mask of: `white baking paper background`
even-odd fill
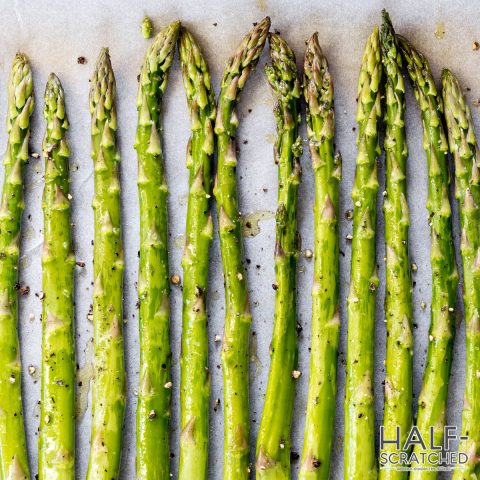
[[[480,51],[472,51],[472,42],[480,39],[480,3],[472,1],[288,1],[260,0],[242,1],[165,1],[90,0],[66,2],[58,0],[1,0],[0,7],[0,118],[5,118],[8,74],[16,51],[27,53],[33,66],[36,102],[32,123],[31,152],[39,152],[45,126],[42,113],[44,88],[49,72],[55,71],[63,83],[71,126],[70,133],[74,239],[76,258],[86,264],[76,269],[76,332],[80,381],[77,439],[77,478],[85,477],[89,448],[90,423],[89,382],[91,375],[92,325],[87,317],[91,303],[93,218],[91,206],[93,185],[88,104],[89,81],[100,47],[109,46],[117,81],[117,92],[125,257],[125,350],[128,386],[121,479],[134,479],[135,415],[139,355],[137,303],[138,231],[137,162],[133,146],[136,118],[137,75],[148,43],[141,35],[140,24],[145,13],[153,20],[154,32],[179,18],[198,40],[209,63],[217,95],[224,64],[251,25],[268,14],[272,20],[272,29],[280,30],[295,52],[301,66],[306,39],[317,30],[335,82],[336,143],[343,156],[340,233],[342,326],[339,362],[337,413],[331,478],[342,479],[343,396],[346,329],[345,304],[349,278],[350,246],[346,238],[353,226],[342,214],[353,206],[350,196],[354,175],[356,86],[362,50],[373,25],[379,24],[381,7],[388,8],[397,31],[407,36],[428,57],[437,80],[442,67],[450,67],[457,74],[471,102],[480,96]],[[262,72],[269,55],[266,48],[258,67],[245,88],[239,107],[238,143],[240,150],[238,174],[241,212],[261,219],[259,234],[244,241],[253,318],[251,356],[251,448],[253,457],[269,367],[268,349],[272,330],[274,290],[273,252],[277,170],[271,153],[276,131],[272,111],[274,101]],[[26,207],[23,224],[20,282],[30,287],[30,294],[20,298],[20,326],[25,420],[32,474],[36,474],[40,392],[41,334],[41,273],[43,161],[32,159],[26,170]],[[411,260],[419,266],[414,276],[415,348],[414,394],[418,397],[428,339],[430,293],[429,232],[425,207],[427,185],[425,157],[422,148],[419,112],[409,87],[407,98],[407,125],[409,148],[408,181],[411,216],[410,243]],[[173,64],[164,103],[164,138],[170,197],[170,272],[182,275],[180,264],[185,226],[187,179],[184,154],[189,133],[188,113],[177,58]],[[223,285],[217,233],[211,247],[209,298],[209,339],[212,382],[210,454],[210,479],[221,479],[223,434],[222,383],[220,364],[220,344],[214,337],[222,334],[224,309]],[[298,320],[303,329],[299,336],[300,370],[304,373],[298,381],[292,432],[292,451],[301,453],[308,378],[311,301],[312,260],[300,256],[298,264]],[[173,401],[172,406],[172,470],[175,478],[178,464],[179,360],[181,328],[181,288],[172,286]],[[384,256],[382,211],[379,215],[378,260],[381,283],[378,298],[376,338],[376,425],[382,418],[385,340],[383,314]],[[460,314],[448,408],[448,423],[459,424],[463,391],[465,331]],[[303,177],[298,205],[302,249],[313,248],[312,231],[313,182],[309,155],[302,156]],[[478,107],[473,106],[473,115],[478,128],[480,117]],[[6,145],[5,128],[0,128],[0,145]],[[28,366],[36,366],[36,373],[30,376]],[[295,477],[299,464],[298,459],[292,466]],[[85,57],[86,64],[76,63],[79,56]],[[384,181],[384,169],[380,168],[381,186]]]

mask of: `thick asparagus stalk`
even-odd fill
[[[381,36],[382,61],[386,77],[385,97],[386,101],[385,121],[386,129],[384,145],[386,169],[386,194],[383,205],[385,222],[386,276],[385,313],[387,333],[387,339],[385,369],[386,368],[383,425],[385,438],[395,438],[400,427],[400,441],[403,446],[412,426],[412,371],[413,367],[412,304],[412,286],[408,253],[408,241],[409,213],[407,201],[406,164],[408,153],[405,128],[405,89],[402,71],[402,61],[395,34],[388,14],[384,9]],[[408,478],[408,472],[389,468],[393,466],[386,463],[380,471],[380,480],[400,480]],[[399,451],[394,444],[387,444],[382,451],[388,454]]]
[[[470,480],[480,476],[480,404],[479,400],[480,388],[480,309],[480,177],[478,152],[471,112],[457,79],[449,70],[444,70],[442,76],[443,98],[450,150],[454,158],[456,179],[455,186],[456,197],[459,203],[461,230],[461,250],[464,284],[463,292],[466,324],[466,374],[465,397],[462,419],[462,435],[469,438],[460,442],[459,451],[469,457],[465,464],[458,464],[453,475],[453,480]]]
[[[180,60],[191,120],[192,135],[187,147],[187,166],[189,170],[189,191],[186,224],[186,243],[182,261],[183,271],[183,313],[180,398],[181,402],[181,428],[179,478],[186,480],[193,479],[207,479],[209,418],[210,381],[208,369],[208,346],[206,300],[210,243],[213,233],[213,227],[210,209],[210,201],[212,186],[212,164],[214,148],[213,122],[216,114],[214,95],[207,64],[198,46],[190,33],[183,28],[179,42]]]
[[[296,266],[297,254],[296,207],[298,186],[300,182],[301,171],[298,159],[302,151],[301,138],[297,136],[301,118],[299,104],[301,89],[294,54],[280,34],[270,34],[269,39],[272,64],[266,67],[267,78],[277,99],[275,110],[278,137],[274,149],[275,162],[278,166],[278,206],[276,216],[275,270],[276,275],[275,312],[273,335],[270,351],[272,356],[263,412],[257,442],[256,475],[257,479],[290,479],[290,431],[295,389],[294,382],[298,375],[297,369],[296,295]]]
[[[4,180],[0,208],[0,357],[1,361],[0,374],[0,456],[0,479],[30,479],[24,431],[21,392],[21,371],[17,324],[17,288],[20,232],[21,216],[24,208],[23,189],[23,175],[24,165],[28,159],[28,145],[30,133],[30,119],[34,106],[32,73],[26,56],[19,53],[14,60],[8,84],[8,99],[7,122],[8,140],[6,153],[4,159]]]
[[[433,451],[430,446],[442,444],[450,370],[451,366],[455,316],[454,311],[458,276],[452,239],[452,229],[451,210],[448,193],[449,187],[449,177],[447,157],[448,146],[442,122],[443,106],[427,61],[423,55],[414,49],[412,45],[403,37],[397,36],[421,111],[424,130],[423,142],[427,158],[429,179],[427,207],[430,215],[431,242],[432,293],[431,320],[426,364],[421,392],[418,401],[417,426],[427,448],[416,445],[413,450],[420,458],[419,467],[429,467],[428,455]],[[436,479],[438,471],[416,470],[411,472],[410,479],[415,480]],[[429,433],[433,426],[433,440]]]
[[[376,207],[378,186],[377,171],[377,159],[380,152],[378,133],[378,125],[381,113],[379,84],[381,80],[382,70],[378,28],[375,27],[367,42],[363,56],[358,86],[358,106],[356,118],[359,126],[357,163],[352,198],[354,203],[351,269],[351,279],[347,302],[348,328],[346,371],[345,420],[344,480],[362,480],[376,478],[377,468],[375,449],[373,377],[374,371],[374,344],[376,292],[378,285],[376,262]]]
[[[64,90],[56,75],[52,73],[49,77],[46,85],[44,115],[47,125],[43,143],[43,154],[45,161],[45,183],[43,203],[44,217],[44,244],[42,257],[44,298],[42,308],[42,386],[39,440],[39,478],[43,480],[74,479],[75,439],[75,356],[73,278],[75,262],[72,246],[70,221],[69,170],[68,160],[69,150],[65,136],[69,125],[65,110]]]
[[[249,381],[248,359],[249,333],[251,318],[245,272],[242,262],[242,244],[237,197],[236,170],[237,163],[235,134],[238,122],[235,108],[243,88],[249,76],[254,69],[265,44],[271,21],[267,16],[244,38],[225,68],[222,81],[215,127],[217,139],[217,174],[214,190],[218,211],[220,245],[225,286],[225,326],[221,356],[222,360],[224,391],[224,464],[223,479],[228,480],[242,479],[248,476],[249,468]]]
[[[339,247],[338,242],[339,182],[341,175],[341,160],[339,155],[334,156],[334,89],[327,62],[318,42],[318,36],[316,32],[307,43],[304,65],[304,94],[307,105],[307,130],[315,182],[314,224],[314,275],[312,293],[312,319],[310,373],[303,450],[299,479],[304,480],[327,480],[329,476],[336,400],[336,380],[338,345],[340,321],[338,305],[339,299]]]
[[[169,329],[169,315],[170,311],[169,296],[168,237],[167,185],[161,141],[161,105],[168,78],[169,69],[173,59],[180,22],[174,22],[159,33],[149,47],[141,70],[137,101],[138,122],[135,146],[138,157],[138,187],[140,203],[140,255],[138,289],[140,305],[139,312],[140,344],[140,368],[137,411],[136,475],[139,480],[168,478],[170,471],[169,431],[171,394],[171,353]]]
[[[115,100],[116,86],[108,50],[102,49],[91,81],[90,98],[92,153],[94,164],[94,180],[95,190],[93,202],[94,216],[94,283],[93,306],[94,346],[94,374],[92,394],[92,424],[90,456],[86,480],[110,480],[118,476],[121,455],[123,422],[125,402],[125,377],[123,353],[122,318],[122,294],[124,262],[120,227],[121,221],[120,204],[119,165],[120,159],[116,144],[115,134],[117,127]]]

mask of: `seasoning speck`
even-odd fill
[[[311,249],[306,249],[303,254],[305,258],[309,259],[313,257],[313,253]]]
[[[170,278],[171,283],[174,285],[179,285],[181,281],[180,276],[177,274],[173,274]]]
[[[87,64],[86,63],[86,58],[83,56],[79,56],[77,59],[77,63],[81,65]]]
[[[480,45],[479,42],[475,41],[472,44],[472,50],[475,51],[476,51],[480,49]]]
[[[302,372],[298,370],[294,370],[293,372],[292,370],[292,377],[295,379],[297,379],[301,377],[302,373]]]
[[[23,296],[25,296],[29,294],[30,292],[30,288],[29,286],[19,287],[19,293]]]

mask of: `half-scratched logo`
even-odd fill
[[[451,451],[450,447],[460,441],[468,440],[468,437],[457,434],[457,426],[445,426],[443,430],[443,441],[436,443],[435,436],[434,427],[430,427],[429,432],[423,436],[416,426],[412,427],[403,444],[400,428],[401,427],[397,426],[394,438],[386,438],[383,425],[380,428],[380,457],[379,461],[381,469],[397,470],[402,471],[422,470],[439,471],[447,471],[452,470],[457,464],[465,464],[468,460],[468,456],[461,452]],[[437,438],[440,436],[437,431]]]

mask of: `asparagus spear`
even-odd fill
[[[182,261],[183,271],[183,313],[180,398],[181,402],[181,428],[179,478],[187,480],[194,478],[199,479],[207,479],[210,382],[208,367],[208,346],[206,300],[210,242],[213,232],[213,226],[210,208],[210,201],[212,186],[212,164],[214,148],[213,122],[216,116],[214,94],[207,64],[194,38],[187,30],[183,29],[179,41],[180,60],[191,120],[192,135],[187,147],[187,166],[189,170],[189,189],[186,226],[186,243]]]
[[[454,158],[456,179],[455,186],[456,197],[459,203],[461,230],[461,252],[463,264],[464,287],[463,292],[466,323],[466,353],[467,351],[465,398],[462,419],[462,435],[469,438],[460,442],[459,451],[469,457],[465,464],[458,464],[453,475],[453,480],[470,480],[480,475],[480,431],[478,427],[480,423],[480,406],[479,402],[480,382],[479,374],[480,370],[480,273],[480,177],[478,152],[471,112],[457,79],[449,70],[444,70],[442,76],[443,98],[450,150]]]
[[[413,367],[412,304],[412,286],[408,253],[409,212],[407,203],[406,166],[408,153],[405,128],[405,89],[402,71],[402,61],[394,30],[387,12],[382,10],[383,22],[380,35],[381,39],[382,61],[386,77],[386,110],[385,115],[386,131],[384,144],[386,169],[386,194],[383,204],[385,223],[386,274],[385,314],[387,331],[385,392],[383,425],[385,438],[395,438],[397,430],[400,427],[400,441],[403,446],[412,426],[412,371]],[[389,468],[393,465],[386,464],[380,471],[380,480],[400,480],[408,478],[408,472]],[[382,451],[388,454],[399,451],[395,445],[387,444]]]
[[[235,109],[242,90],[249,76],[254,69],[265,44],[270,22],[267,16],[250,31],[244,38],[226,66],[221,84],[221,89],[215,126],[215,133],[217,137],[217,174],[214,190],[218,211],[220,245],[225,285],[225,328],[221,355],[222,361],[224,392],[224,436],[223,479],[228,480],[242,479],[248,476],[249,468],[249,383],[248,358],[249,334],[251,319],[245,272],[242,262],[242,249],[240,223],[237,199],[236,172],[236,151],[235,132],[238,125],[238,120]]]
[[[419,467],[429,467],[428,455],[433,451],[429,446],[442,444],[448,386],[452,355],[455,316],[454,312],[456,291],[458,276],[452,239],[452,229],[451,210],[448,193],[449,181],[447,154],[448,147],[442,123],[443,106],[427,61],[405,38],[397,36],[418,103],[421,109],[424,132],[423,142],[427,157],[429,181],[427,206],[430,216],[431,240],[432,295],[431,320],[426,365],[421,392],[418,401],[418,409],[417,426],[427,447],[415,446],[413,451],[420,457]],[[415,480],[436,479],[438,471],[416,470],[411,472],[410,479]],[[433,426],[433,440],[429,433]],[[419,453],[425,453],[422,458]]]
[[[28,159],[28,145],[30,133],[30,119],[34,106],[32,75],[28,59],[25,55],[18,53],[15,58],[10,75],[8,87],[8,99],[7,122],[8,141],[4,162],[4,181],[0,206],[0,357],[2,361],[0,372],[0,451],[0,479],[30,479],[23,421],[21,390],[21,371],[17,324],[17,303],[19,246],[21,218],[24,207],[23,190],[23,168]]]
[[[338,305],[339,299],[339,251],[338,238],[339,182],[341,175],[341,158],[334,155],[334,89],[327,62],[318,42],[318,35],[316,32],[307,43],[304,66],[304,94],[307,105],[307,130],[315,182],[314,224],[314,274],[312,294],[312,320],[310,372],[303,450],[299,476],[301,480],[329,479],[330,461],[335,413],[337,357],[340,321]]]
[[[378,125],[381,113],[379,84],[380,86],[382,71],[378,28],[375,27],[367,42],[363,56],[358,86],[358,106],[356,118],[359,126],[357,163],[352,198],[354,203],[351,269],[351,279],[347,303],[348,327],[346,374],[345,421],[344,480],[354,480],[376,478],[377,470],[375,450],[373,376],[374,372],[374,339],[376,292],[378,285],[378,279],[376,265],[376,206],[378,186],[377,171],[377,159],[380,152],[378,133]]]
[[[170,471],[169,431],[171,394],[171,354],[169,328],[170,305],[169,300],[168,235],[167,187],[161,143],[161,105],[168,78],[169,69],[173,59],[180,24],[177,20],[158,34],[148,49],[141,72],[137,100],[138,122],[135,146],[138,157],[138,187],[140,202],[140,256],[138,290],[140,304],[139,313],[140,343],[140,368],[137,411],[136,475],[138,479],[159,479],[168,478]]]
[[[69,150],[65,136],[69,125],[65,110],[64,92],[59,79],[52,73],[49,77],[46,85],[44,114],[47,124],[43,144],[43,154],[45,161],[45,185],[43,202],[44,218],[44,244],[42,257],[44,298],[42,308],[42,392],[39,440],[39,478],[47,480],[62,479],[74,479],[75,435],[75,358],[73,280],[75,261],[72,247],[70,221],[69,172],[68,160]]]
[[[276,217],[275,271],[276,275],[275,314],[273,336],[270,350],[271,354],[271,364],[263,412],[257,442],[256,479],[290,478],[290,431],[295,389],[294,383],[299,374],[297,370],[296,319],[296,271],[297,249],[296,214],[297,192],[301,174],[300,164],[298,160],[302,150],[301,139],[298,135],[298,130],[301,119],[299,104],[301,89],[294,54],[280,34],[269,34],[271,64],[266,67],[267,78],[277,99],[275,110],[278,137],[274,149],[275,162],[278,166],[278,205]]]
[[[110,480],[118,476],[121,455],[122,431],[125,403],[125,381],[122,328],[122,290],[124,263],[120,225],[121,221],[120,214],[119,155],[116,144],[115,134],[117,127],[115,100],[116,86],[108,49],[102,49],[91,81],[90,98],[92,153],[94,164],[94,178],[95,190],[93,202],[95,231],[94,236],[94,283],[93,306],[94,346],[94,374],[92,394],[92,424],[90,456],[86,480]]]

